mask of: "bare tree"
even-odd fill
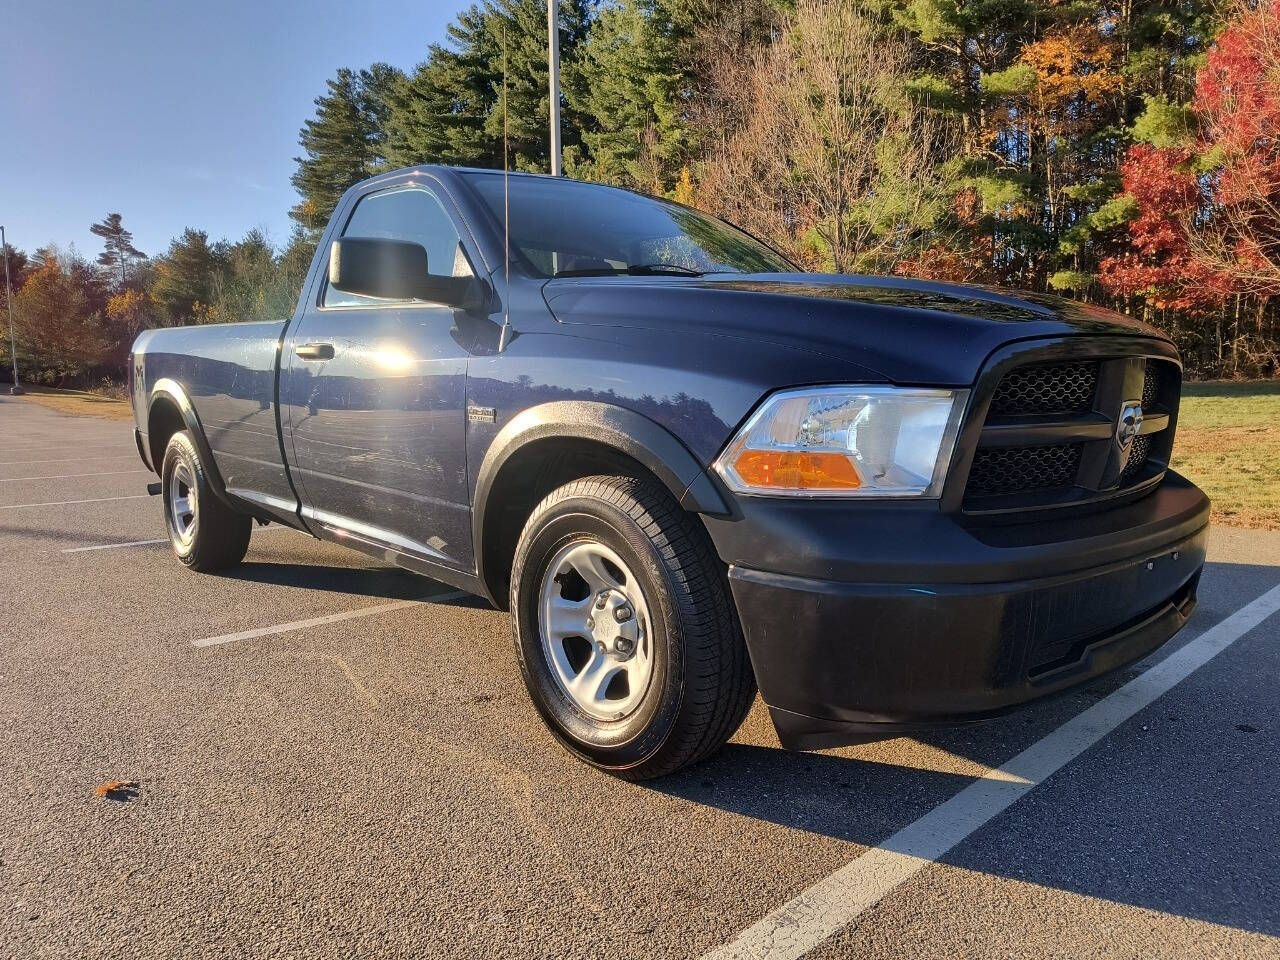
[[[700,202],[784,246],[804,260],[842,272],[891,269],[915,233],[938,218],[943,200],[941,163],[950,128],[905,92],[914,67],[910,45],[867,6],[847,0],[800,0],[775,41],[757,52],[747,63],[728,63],[718,79],[728,116],[738,123],[710,150],[700,186]]]

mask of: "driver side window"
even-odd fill
[[[472,271],[464,253],[457,230],[438,198],[426,189],[415,187],[368,195],[359,202],[342,232],[342,236],[392,239],[420,243],[427,251],[428,270],[432,275],[459,277],[472,276]],[[326,283],[322,304],[327,307],[386,304],[386,301],[336,290]]]

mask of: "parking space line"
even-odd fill
[[[6,443],[0,438],[0,445],[3,445],[4,449],[24,453],[37,452],[36,448],[49,448],[64,449],[71,447],[78,449],[98,449],[120,447],[131,449],[127,443],[120,441],[114,441],[99,443],[77,443],[76,438],[69,438],[54,442],[23,442],[14,444]]]
[[[119,543],[107,544],[63,549],[61,552],[65,554],[105,550],[112,549],[145,545],[166,544],[170,542],[167,538],[162,538]]]
[[[1076,757],[1183,680],[1280,609],[1280,586],[1276,586],[1201,634],[1094,705],[1070,719],[999,768],[1013,779],[982,778],[752,925],[728,943],[706,954],[702,960],[796,960],[853,922],[863,912],[964,840]]]
[[[61,552],[65,554],[97,551],[146,545],[167,544],[171,542],[168,538],[160,538],[126,542],[104,544],[61,549]],[[273,524],[265,527],[258,527],[253,530],[253,536],[269,532],[281,530],[293,530],[300,533],[305,532],[282,525]]]
[[[137,457],[136,453],[132,454],[128,454],[114,455],[102,457],[96,456],[85,456],[69,458],[39,459],[35,460],[9,461],[3,464],[3,466],[9,466],[45,463],[76,462],[81,462],[89,460],[132,459]]]
[[[143,467],[121,471],[107,471],[61,475],[50,475],[30,477],[6,478],[0,478],[0,482],[14,482],[44,480],[106,476],[146,473],[151,473]]]
[[[390,603],[366,607],[309,619],[190,641],[193,647],[201,648],[268,636],[389,612],[410,607],[460,598],[468,595],[463,591],[454,591],[419,599],[401,600]]]
[[[94,503],[149,498],[150,494],[139,494],[114,497],[43,502],[0,505],[0,509],[14,509],[32,507]]]

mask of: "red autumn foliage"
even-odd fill
[[[1101,285],[1115,296],[1143,296],[1153,307],[1197,312],[1219,307],[1229,293],[1254,293],[1265,299],[1280,293],[1280,0],[1266,0],[1243,11],[1219,36],[1198,73],[1195,110],[1199,131],[1194,148],[1157,148],[1141,143],[1130,148],[1122,167],[1124,189],[1137,203],[1140,216],[1129,225],[1129,251],[1101,262]]]
[[[1202,150],[1217,148],[1225,159],[1216,179],[1216,200],[1226,206],[1256,201],[1260,192],[1269,197],[1280,193],[1280,84],[1274,72],[1280,65],[1280,3],[1270,0],[1246,12],[1220,35],[1197,76],[1196,109],[1202,121]]]
[[[1115,296],[1143,296],[1157,309],[1200,310],[1220,305],[1231,288],[1226,278],[1205,266],[1194,257],[1183,225],[1204,201],[1199,179],[1190,166],[1193,152],[1186,148],[1156,148],[1143,143],[1131,148],[1121,168],[1124,191],[1136,200],[1140,215],[1129,224],[1130,251],[1101,261],[1101,283]]]

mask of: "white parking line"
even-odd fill
[[[16,509],[20,508],[93,503],[138,499],[147,499],[150,494],[139,494],[114,497],[58,501],[0,505],[0,509]]]
[[[63,450],[68,448],[79,449],[100,449],[118,447],[132,449],[130,445],[122,441],[116,441],[97,443],[86,443],[78,442],[76,438],[65,438],[56,442],[34,442],[6,443],[0,439],[0,447],[7,451],[12,451],[20,453],[30,453],[37,452],[37,448],[53,448]]]
[[[89,460],[132,459],[137,457],[136,453],[132,454],[113,455],[103,457],[99,456],[29,460],[15,461],[6,461],[3,466],[25,465],[43,463],[78,462]]]
[[[167,544],[171,541],[167,538],[162,538],[87,546],[72,548],[66,548],[61,550],[63,554],[97,551],[146,545]],[[292,530],[300,533],[304,532],[287,526],[274,524],[264,527],[255,527],[253,531],[254,536],[264,533],[281,530]]]
[[[105,471],[89,473],[83,473],[64,475],[50,475],[30,477],[6,478],[0,478],[0,482],[12,482],[59,479],[120,475],[143,473],[151,473],[145,467],[121,471]]]
[[[409,607],[459,598],[467,595],[463,590],[446,593],[413,600],[403,600],[381,605],[360,608],[330,615],[191,641],[192,646],[199,648],[268,636],[379,614]]]
[[[1280,608],[1280,589],[1278,585],[1195,638],[1102,700],[1071,719],[998,769],[1014,779],[982,778],[740,933],[735,939],[705,955],[703,960],[796,960],[853,922],[861,913],[943,855],[1116,728],[1194,672]]]
[[[65,554],[105,550],[145,545],[166,544],[170,542],[167,538],[98,545],[64,549],[61,552]]]

